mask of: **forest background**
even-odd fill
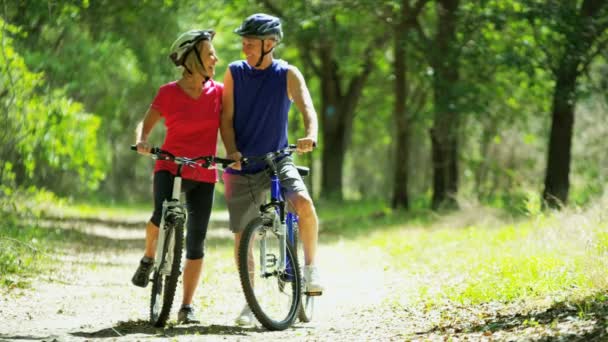
[[[320,121],[319,150],[298,160],[313,169],[312,190],[315,198],[337,201],[374,200],[386,203],[387,210],[421,208],[442,209],[477,203],[521,213],[533,206],[586,205],[603,194],[608,173],[608,156],[606,150],[608,83],[608,4],[604,1],[467,0],[305,1],[100,1],[3,1],[0,11],[0,112],[0,188],[4,203],[14,202],[15,189],[35,189],[67,199],[119,203],[150,200],[151,162],[130,152],[135,126],[143,117],[159,86],[179,77],[179,70],[168,61],[168,48],[179,33],[192,28],[214,28],[218,33],[214,41],[220,60],[215,79],[221,81],[228,63],[241,58],[239,37],[232,32],[246,16],[261,11],[281,17],[286,35],[274,55],[298,66],[307,79]],[[302,135],[302,122],[295,107],[291,113],[290,133],[292,141]],[[163,129],[156,129],[151,142],[162,144]]]

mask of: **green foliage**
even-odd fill
[[[0,54],[0,65],[4,66],[0,86],[2,115],[0,123],[4,128],[0,138],[0,143],[3,147],[0,153],[2,170],[14,172],[16,185],[34,185],[43,186],[48,185],[55,190],[65,190],[60,187],[64,180],[69,179],[72,186],[82,186],[89,189],[96,189],[103,178],[106,165],[105,160],[97,155],[101,150],[97,135],[101,120],[84,109],[83,105],[68,98],[62,90],[49,90],[46,86],[43,73],[32,73],[27,67],[23,58],[13,49],[13,41],[8,32],[19,34],[19,29],[2,21],[0,23],[5,29],[0,32],[2,43],[2,50]],[[48,181],[55,176],[54,184]]]
[[[30,228],[16,225],[11,219],[3,227],[0,237],[0,287],[9,289],[17,287],[25,287],[29,285],[29,278],[40,270],[43,253],[45,249],[43,242],[46,236],[39,231],[32,231]]]
[[[305,75],[321,120],[326,113],[328,91],[346,93],[352,77],[359,74],[368,51],[373,55],[375,65],[359,98],[344,98],[341,102],[357,101],[352,127],[346,127],[347,145],[344,168],[345,194],[348,199],[367,198],[386,200],[392,192],[394,156],[401,148],[394,145],[392,33],[402,6],[413,6],[416,1],[301,1],[286,5],[277,1],[229,0],[202,3],[194,1],[156,1],[5,2],[1,10],[2,48],[0,56],[0,121],[6,129],[0,133],[2,163],[0,170],[11,168],[15,183],[49,188],[62,195],[109,197],[119,202],[134,199],[149,199],[150,164],[126,149],[133,141],[133,131],[160,85],[179,76],[167,57],[167,48],[181,30],[209,27],[219,32],[214,42],[220,58],[215,79],[221,80],[229,62],[240,58],[240,39],[231,32],[248,14],[263,11],[279,15],[284,21],[285,38],[275,54],[300,68]],[[561,53],[571,47],[567,41],[581,32],[577,15],[583,1],[462,0],[457,15],[456,56],[439,51],[444,62],[453,56],[460,59],[456,106],[464,119],[460,128],[460,195],[515,212],[524,212],[529,190],[536,191],[542,183],[550,118],[553,74]],[[587,82],[580,84],[578,93],[584,115],[577,115],[571,174],[571,201],[576,205],[588,203],[602,194],[606,176],[602,125],[597,125],[605,115],[606,52],[600,49],[608,37],[605,31],[596,44],[581,57],[596,57],[585,70]],[[433,112],[438,100],[430,91],[434,74],[425,41],[415,26],[406,39],[408,96],[407,103],[411,134],[410,163],[410,196],[414,201],[427,199],[431,190],[432,170],[428,129],[433,126]],[[428,40],[437,37],[437,3],[430,1],[423,7],[417,24]],[[313,167],[314,193],[320,194],[320,152],[301,162]],[[587,33],[599,33],[608,16],[604,7],[589,24]],[[290,136],[303,134],[299,112],[290,112]],[[164,130],[157,128],[150,139],[160,145]],[[332,61],[324,71],[319,70],[323,58]],[[329,88],[329,76],[341,81]]]
[[[53,239],[45,229],[37,228],[34,223],[51,206],[61,205],[62,201],[49,191],[38,190],[33,187],[26,189],[15,187],[14,176],[11,171],[10,164],[6,163],[4,173],[4,183],[0,184],[0,214],[3,218],[2,230],[0,228],[0,288],[26,287],[29,283],[29,279],[38,272],[45,263],[44,253],[48,250],[48,246],[45,242],[49,240],[61,240],[60,237]],[[28,225],[23,222],[33,222]]]

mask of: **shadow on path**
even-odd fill
[[[44,341],[52,339],[54,337],[49,336],[39,337],[40,336],[35,336],[21,335],[13,336],[2,334],[0,334],[0,341],[16,341],[23,340],[27,341],[38,340]]]
[[[563,302],[557,303],[545,310],[527,313],[505,314],[500,314],[480,324],[464,327],[449,325],[438,326],[424,332],[420,332],[415,335],[422,336],[435,333],[442,334],[447,332],[465,335],[471,333],[489,333],[504,332],[512,336],[519,336],[525,339],[524,330],[529,327],[536,327],[542,330],[554,330],[557,325],[575,322],[585,322],[584,327],[577,330],[577,325],[569,325],[567,333],[561,332],[559,336],[559,341],[608,341],[608,300],[601,297],[601,300],[597,295],[588,297],[576,302]],[[534,341],[554,341],[556,336],[533,337]]]
[[[242,336],[246,336],[250,333],[267,331],[260,327],[245,327],[217,325],[201,326],[203,325],[175,326],[169,326],[165,328],[156,328],[150,325],[148,321],[142,320],[135,321],[119,322],[115,326],[97,331],[93,332],[87,332],[83,331],[70,333],[71,335],[80,337],[91,338],[115,338],[124,336],[140,334],[147,335],[155,335],[159,337],[169,337],[185,335],[219,335]]]

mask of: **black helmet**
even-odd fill
[[[254,14],[245,19],[243,23],[233,32],[241,36],[247,36],[260,37],[275,36],[277,41],[282,40],[283,34],[280,19],[276,17],[262,13]]]

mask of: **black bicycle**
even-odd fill
[[[187,218],[187,211],[185,205],[180,199],[182,179],[181,175],[183,166],[194,167],[201,166],[208,169],[220,163],[224,168],[235,161],[211,156],[204,156],[193,158],[175,156],[167,151],[155,147],[150,150],[150,158],[157,160],[165,160],[173,162],[179,166],[174,179],[171,199],[163,202],[161,219],[152,276],[152,289],[150,305],[150,323],[157,327],[163,327],[169,317],[181,271],[182,254],[184,243],[184,228]],[[131,149],[137,151],[136,146],[132,144]]]
[[[304,293],[303,289],[302,272],[299,261],[303,256],[301,246],[298,242],[298,218],[296,214],[287,210],[287,206],[277,173],[277,159],[290,155],[297,150],[294,144],[277,152],[272,152],[260,157],[242,158],[243,165],[256,161],[265,163],[268,167],[266,171],[270,179],[270,201],[260,206],[259,216],[253,219],[243,231],[238,251],[239,273],[246,301],[259,322],[269,330],[283,330],[291,326],[297,316],[304,322],[309,322],[312,318],[314,306],[314,297],[320,293]],[[309,168],[297,167],[301,176],[309,175]]]

